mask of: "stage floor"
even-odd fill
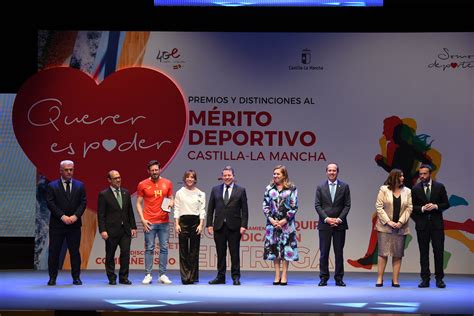
[[[0,274],[0,311],[24,310],[153,311],[169,312],[266,313],[343,313],[438,314],[474,314],[474,275],[447,275],[445,279],[448,288],[442,289],[436,288],[433,279],[430,288],[418,289],[419,278],[418,274],[402,274],[400,280],[401,288],[390,287],[390,273],[386,274],[385,287],[375,288],[376,272],[346,273],[344,280],[348,287],[336,287],[331,279],[327,287],[318,287],[318,272],[289,272],[289,286],[272,286],[273,272],[252,272],[242,271],[241,286],[233,286],[228,272],[226,285],[209,285],[208,281],[216,276],[214,271],[200,271],[200,283],[193,285],[181,285],[179,271],[169,271],[168,275],[173,282],[170,286],[156,283],[156,274],[151,285],[142,285],[143,271],[132,271],[130,277],[133,285],[108,285],[104,271],[83,271],[81,277],[84,284],[80,286],[73,286],[69,271],[61,271],[56,286],[47,286],[48,276],[47,271],[13,270],[2,270]]]

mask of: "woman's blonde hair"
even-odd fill
[[[294,185],[289,179],[288,172],[286,166],[282,165],[276,165],[278,166],[274,167],[273,172],[276,170],[280,170],[283,176],[283,182],[282,180],[283,188],[286,189],[290,189],[294,187]],[[270,184],[274,184],[274,182],[273,177],[270,183]]]

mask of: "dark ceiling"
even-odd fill
[[[0,21],[2,48],[0,52],[0,65],[2,72],[0,79],[0,93],[15,93],[24,81],[36,71],[36,38],[37,30],[44,29],[69,30],[132,30],[155,31],[217,31],[264,32],[454,32],[462,32],[473,31],[473,0],[385,0],[384,7],[363,8],[357,7],[280,8],[218,7],[153,7],[153,0],[137,0],[128,2],[104,0],[85,0],[77,2],[53,1],[25,2],[17,1],[13,3],[3,1],[0,5],[0,11],[3,17]]]

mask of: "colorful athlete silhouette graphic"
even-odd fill
[[[431,146],[433,141],[429,141],[430,136],[425,134],[416,135],[417,124],[415,120],[411,118],[402,119],[397,116],[391,116],[384,119],[383,134],[379,141],[381,153],[376,155],[375,160],[376,164],[382,168],[388,173],[394,168],[402,170],[405,176],[404,185],[411,189],[418,179],[418,167],[422,164],[428,164],[433,167],[432,178],[436,180],[436,173],[440,170],[442,154]],[[376,211],[371,215],[372,229],[369,239],[369,244],[365,255],[357,260],[347,259],[348,263],[352,266],[357,268],[372,269],[372,266],[377,264],[377,233],[374,229],[376,218]],[[461,242],[472,252],[474,252],[474,241],[465,236],[462,231],[472,234],[474,230],[474,223],[470,218],[463,223],[460,223],[444,220],[445,230],[446,235]],[[449,200],[451,207],[470,204],[464,198],[454,195],[450,195]],[[445,269],[451,256],[451,253],[445,251],[444,258],[444,267]],[[413,237],[408,234],[405,244],[406,249]]]
[[[402,120],[396,116],[392,116],[384,119],[383,135],[379,141],[381,152],[375,158],[376,163],[388,173],[394,168],[401,169],[405,177],[404,185],[410,188],[416,183],[418,176],[417,169],[420,164],[430,164],[433,168],[433,174],[439,170],[441,162],[441,156],[439,152],[431,148],[431,142],[427,143],[429,136],[424,134],[420,135],[416,135],[416,121],[412,119],[406,119]]]

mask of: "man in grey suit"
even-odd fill
[[[129,285],[133,283],[128,279],[129,271],[129,267],[131,238],[135,238],[137,234],[136,222],[134,216],[130,193],[125,189],[121,187],[121,177],[119,172],[115,170],[108,171],[107,178],[110,186],[99,193],[97,213],[98,217],[98,225],[101,236],[105,241],[106,251],[106,259],[105,266],[106,272],[110,285],[116,285],[117,276],[115,273],[115,253],[118,246],[120,247],[120,257],[119,284]]]
[[[245,188],[239,186],[234,183],[234,171],[232,167],[228,166],[222,170],[222,179],[224,183],[213,187],[209,199],[207,213],[207,224],[208,232],[214,235],[218,262],[217,265],[218,273],[215,279],[209,281],[209,284],[225,284],[227,244],[228,245],[231,258],[231,274],[233,281],[233,285],[240,285],[240,240],[242,235],[246,231],[248,224],[248,209],[246,192]]]
[[[351,205],[351,201],[349,185],[337,179],[339,172],[339,166],[335,163],[329,163],[326,168],[327,180],[317,187],[315,201],[315,209],[319,215],[318,232],[319,230],[320,260],[320,279],[319,286],[326,286],[330,276],[329,271],[328,264],[331,241],[332,239],[335,256],[335,273],[334,277],[337,286],[347,286],[343,281],[344,271],[344,265],[343,250],[345,242],[346,231],[348,227],[346,219]]]

